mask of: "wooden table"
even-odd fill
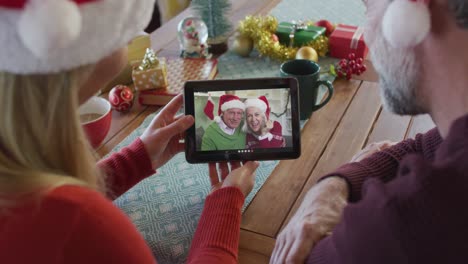
[[[387,139],[397,141],[413,136],[417,133],[426,131],[434,126],[428,115],[414,118],[397,116],[382,110],[375,73],[371,71],[360,80],[345,81],[341,80],[334,81],[335,94],[329,103],[319,111],[315,112],[302,130],[302,156],[296,160],[281,161],[246,210],[242,220],[239,258],[241,263],[268,263],[277,235],[297,209],[306,193],[314,184],[318,178],[349,160],[354,154],[368,143]],[[145,117],[157,110],[157,107],[145,107],[138,104],[131,112],[124,115],[114,112],[111,130],[104,143],[98,150],[99,155],[105,155],[136,128],[141,124]],[[188,9],[152,34],[153,48],[163,56],[172,56],[179,53],[176,35],[177,23],[191,13]],[[231,20],[235,24],[249,14],[267,14],[280,0],[238,0],[233,2]]]

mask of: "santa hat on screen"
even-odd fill
[[[429,0],[394,0],[389,5],[384,15],[382,25],[383,34],[386,40],[395,48],[405,48],[417,46],[419,44],[425,39],[429,32],[431,27],[431,19],[429,7]]]
[[[220,122],[221,118],[220,117],[222,113],[223,112],[229,109],[233,109],[234,108],[238,109],[245,110],[245,106],[243,102],[240,99],[240,98],[235,95],[227,94],[225,94],[220,96],[219,101],[218,112],[218,116],[214,117],[215,122]]]
[[[259,96],[261,97],[251,99],[247,99],[245,102],[245,108],[254,107],[255,107],[261,110],[261,112],[265,114],[267,120],[269,120],[270,111],[271,111],[269,103],[266,97],[264,96]]]
[[[136,1],[122,0],[0,0],[0,62],[0,71],[4,71],[18,74],[49,73],[72,69],[82,65],[91,64],[96,62],[122,47],[126,46],[131,39],[141,33],[150,21],[155,0],[140,0]]]

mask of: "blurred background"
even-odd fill
[[[163,24],[181,12],[189,6],[191,0],[156,0],[155,6],[151,22],[150,23],[145,30],[145,32],[150,33],[154,31],[158,28]]]

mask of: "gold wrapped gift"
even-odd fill
[[[143,59],[139,65],[134,65],[132,73],[132,77],[135,89],[139,91],[147,90],[152,89],[164,89],[168,86],[167,75],[167,71],[166,62],[164,58],[157,58],[157,57],[152,49],[147,49],[147,50]]]
[[[136,61],[140,62],[144,57],[146,50],[151,47],[151,42],[149,34],[145,34],[136,37],[127,45],[128,49],[128,62],[124,69],[104,88],[103,87],[102,92],[107,92],[115,86],[120,84],[127,85],[132,84],[132,76],[133,64],[132,62]]]

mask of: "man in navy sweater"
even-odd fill
[[[373,155],[365,155],[323,177],[307,194],[297,212],[279,236],[271,259],[271,263],[430,263],[468,263],[468,210],[466,202],[468,198],[468,0],[366,0],[367,20],[365,37],[370,49],[373,61],[380,78],[380,88],[385,107],[394,113],[404,115],[430,114],[437,127],[430,131],[394,145],[390,144],[377,145],[366,150]]]

